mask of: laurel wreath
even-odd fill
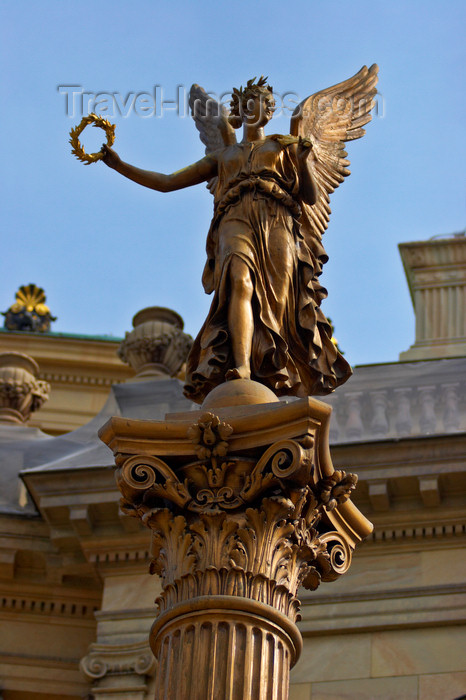
[[[81,144],[79,140],[80,135],[87,125],[91,124],[95,127],[101,128],[105,131],[107,140],[106,146],[111,147],[115,139],[115,125],[111,124],[108,120],[93,113],[83,117],[79,125],[71,129],[69,142],[72,147],[72,154],[82,162],[86,164],[94,163],[103,158],[103,152],[87,154]]]

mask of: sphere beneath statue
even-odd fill
[[[206,409],[259,404],[274,403],[280,401],[272,390],[260,383],[247,379],[235,379],[224,383],[213,389],[206,397],[202,404],[202,408]]]

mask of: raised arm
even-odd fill
[[[168,192],[188,187],[209,180],[217,175],[217,160],[213,155],[209,155],[187,167],[171,174],[164,174],[145,170],[137,168],[121,160],[116,152],[104,145],[102,148],[103,155],[103,161],[109,167],[115,170],[124,176],[143,186],[162,192]]]

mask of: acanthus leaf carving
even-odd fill
[[[326,545],[320,538],[318,530],[310,525],[309,520],[304,517],[295,522],[294,538],[296,543],[293,548],[293,561],[290,570],[292,578],[292,584],[295,591],[301,585],[310,590],[315,590],[319,585],[322,577],[321,564],[328,557]],[[320,519],[320,514],[315,510],[313,510],[314,515],[313,524],[317,524]]]
[[[294,529],[292,523],[288,521],[288,517],[294,510],[293,503],[288,499],[281,496],[275,496],[268,498],[264,498],[260,508],[247,508],[246,513],[246,526],[238,529],[236,548],[232,554],[232,559],[238,565],[256,575],[260,574],[274,581],[283,578],[282,571],[286,571],[286,561],[290,554],[290,544],[289,537]]]
[[[150,566],[150,573],[158,573],[162,578],[163,585],[180,578],[193,570],[197,560],[191,550],[193,539],[192,535],[188,530],[185,518],[180,515],[174,517],[169,508],[146,512],[142,522],[152,530],[152,546],[151,553],[153,557]]]
[[[234,545],[234,534],[238,527],[238,523],[233,520],[227,518],[226,513],[222,512],[216,513],[204,513],[200,515],[200,518],[191,525],[190,529],[193,534],[193,539],[192,550],[196,555],[199,569],[215,568],[220,569],[230,564],[231,560],[230,553]]]

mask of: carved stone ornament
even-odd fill
[[[112,417],[99,434],[114,452],[117,466],[116,478],[121,494],[121,510],[140,519],[152,532],[152,572],[161,575],[163,590],[157,601],[159,612],[151,633],[151,646],[159,662],[156,698],[244,698],[267,697],[288,697],[288,673],[300,654],[301,638],[295,623],[299,618],[300,604],[296,594],[300,585],[314,591],[322,582],[333,581],[348,570],[354,545],[371,532],[372,526],[349,500],[358,477],[333,469],[328,448],[330,407],[309,397],[286,404],[280,402],[245,406],[209,407],[208,411],[170,416],[166,422],[136,421]],[[208,673],[198,672],[195,661],[210,654]],[[228,391],[235,381],[224,384]]]
[[[137,313],[133,319],[133,330],[127,333],[118,350],[118,355],[122,361],[128,363],[140,377],[159,376],[174,376],[179,372],[185,362],[192,343],[192,337],[183,332],[184,321],[175,311],[161,307],[149,307]]]
[[[51,313],[49,307],[45,305],[46,297],[44,290],[36,285],[32,283],[28,285],[22,285],[16,293],[16,301],[7,311],[2,313],[5,318],[4,327],[9,330],[16,331],[45,332],[50,332],[51,322],[57,320]]]
[[[118,696],[145,699],[147,688],[147,679],[155,674],[156,661],[146,641],[131,644],[126,643],[113,645],[93,643],[90,648],[89,653],[80,661],[80,668],[85,677],[91,681],[93,693],[98,697],[102,695],[112,695],[117,691]],[[117,688],[112,681],[112,676],[117,676],[121,679]]]
[[[10,352],[0,354],[0,422],[22,423],[27,421],[31,413],[39,409],[48,398],[50,387],[48,383],[36,378],[39,372],[39,368],[36,362],[29,356],[21,353]]]

